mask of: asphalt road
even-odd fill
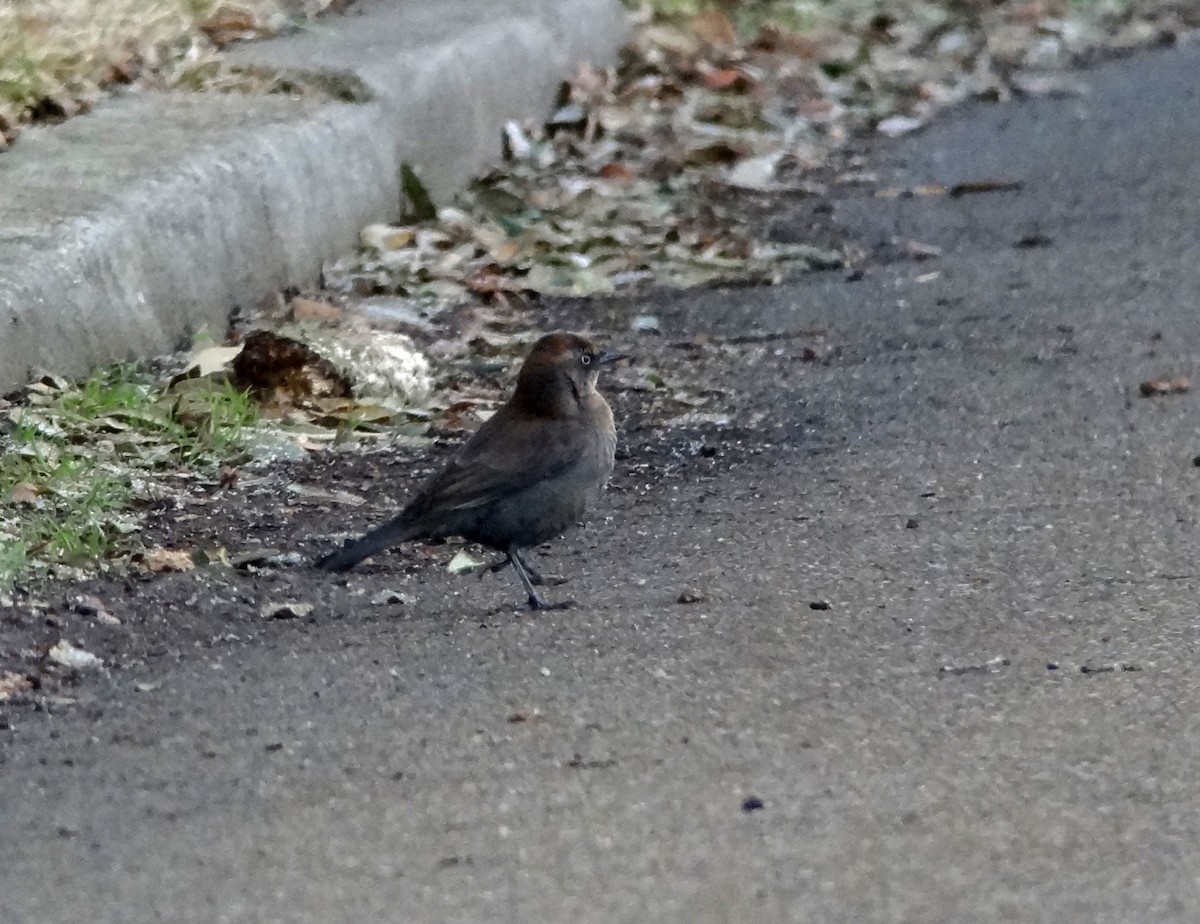
[[[879,169],[900,184],[1015,179],[1020,191],[841,202],[838,217],[869,241],[897,236],[943,247],[939,260],[881,268],[852,284],[833,274],[775,288],[699,294],[658,307],[667,337],[823,325],[842,351],[828,366],[773,352],[745,381],[777,425],[743,463],[707,480],[668,480],[611,495],[607,518],[567,545],[587,569],[570,584],[580,608],[528,618],[478,618],[496,587],[470,582],[461,595],[386,621],[344,607],[339,619],[276,623],[253,643],[195,648],[170,666],[154,693],[113,695],[99,708],[26,721],[4,734],[0,782],[0,920],[16,922],[742,922],[1194,921],[1200,918],[1200,764],[1196,542],[1200,442],[1195,393],[1142,399],[1137,383],[1162,374],[1200,374],[1200,55],[1195,48],[1142,55],[1090,73],[1091,95],[967,109],[917,137],[881,150]],[[674,602],[685,588],[708,595],[700,604]]]

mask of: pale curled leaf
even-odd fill
[[[447,566],[447,570],[452,574],[460,574],[473,572],[481,567],[483,563],[473,557],[464,550],[460,550],[453,557]]]
[[[65,640],[60,640],[47,651],[47,659],[61,666],[76,670],[93,670],[103,667],[102,659],[84,649],[77,647]]]
[[[207,347],[196,352],[180,374],[184,376],[193,375],[203,377],[227,370],[232,362],[242,351],[242,345],[228,347],[220,346]]]

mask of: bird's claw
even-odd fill
[[[576,601],[569,599],[558,602],[551,603],[535,595],[531,595],[527,603],[519,608],[534,611],[564,610],[576,606]]]

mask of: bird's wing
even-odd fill
[[[579,428],[566,421],[519,417],[506,406],[483,425],[444,470],[431,479],[409,506],[408,511],[413,518],[467,511],[562,475],[585,456],[588,442]]]

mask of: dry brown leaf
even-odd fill
[[[300,297],[296,297],[291,300],[291,312],[293,320],[300,321],[313,321],[323,323],[337,323],[343,318],[344,312],[339,308],[328,303]]]
[[[1145,381],[1140,384],[1140,391],[1143,397],[1156,397],[1184,393],[1190,390],[1190,382],[1187,376],[1179,375],[1174,377],[1164,376]]]
[[[230,6],[221,6],[208,17],[199,23],[198,27],[215,46],[221,47],[243,40],[263,37],[272,34],[272,30],[258,20],[250,10]]]
[[[505,263],[512,261],[518,254],[521,248],[520,243],[514,240],[507,240],[499,245],[489,248],[489,255],[498,261]]]
[[[191,551],[159,548],[145,552],[142,556],[142,564],[150,571],[154,573],[173,572],[184,572],[192,570],[195,566]]]
[[[737,37],[733,26],[728,17],[718,9],[709,9],[695,17],[691,22],[691,30],[696,36],[709,45],[718,46],[734,46],[737,42]]]
[[[350,421],[362,423],[382,423],[396,418],[396,410],[379,405],[350,398],[317,398],[312,403],[320,412],[319,417],[331,420]]]
[[[799,58],[811,60],[819,57],[821,50],[820,44],[809,37],[790,31],[770,22],[761,26],[753,44],[754,48],[769,52],[787,52]]]
[[[617,162],[610,162],[605,164],[597,171],[597,175],[602,179],[620,182],[631,182],[637,179],[637,174],[625,164]]]
[[[483,418],[480,414],[479,402],[460,401],[453,404],[443,412],[443,427],[452,432],[471,432],[477,429],[481,423]]]
[[[0,702],[7,701],[15,695],[34,689],[35,681],[25,674],[13,672],[6,672],[0,675]]]
[[[237,388],[251,391],[262,404],[277,409],[286,409],[316,398],[350,398],[352,393],[351,383],[335,366],[300,341],[261,329],[246,337],[241,351],[232,363],[233,383]]]
[[[730,90],[743,91],[749,88],[753,83],[742,68],[717,68],[703,67],[700,71],[701,80],[706,87],[713,90],[722,91]]]
[[[497,296],[505,293],[516,294],[523,292],[525,287],[518,281],[500,272],[498,267],[492,265],[479,267],[470,274],[465,281],[467,289],[474,294],[486,297]]]
[[[9,493],[9,500],[15,503],[22,504],[32,504],[36,501],[39,494],[37,486],[29,482],[19,482],[13,486]]]

